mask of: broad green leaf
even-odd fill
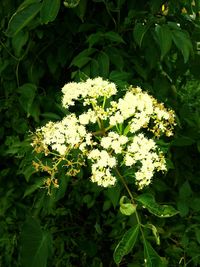
[[[41,22],[45,24],[46,24],[55,20],[55,18],[56,18],[60,8],[60,0],[43,0],[42,5],[42,7],[40,11]]]
[[[135,226],[129,229],[123,236],[121,240],[115,249],[113,256],[114,260],[116,264],[119,264],[124,256],[128,254],[133,248],[137,240],[138,235],[139,231],[139,225],[135,225]]]
[[[23,46],[27,43],[28,39],[29,36],[28,31],[21,31],[17,33],[12,39],[12,45],[15,52],[15,55],[18,57],[20,57]]]
[[[18,90],[17,90],[20,95],[19,99],[20,103],[23,108],[27,113],[28,115],[32,115],[30,113],[31,107],[33,103],[35,96],[37,88],[36,85],[29,83],[27,83],[18,88]]]
[[[138,197],[137,196],[137,201],[141,203],[144,207],[148,209],[149,212],[157,216],[158,217],[164,218],[171,217],[179,213],[178,211],[171,206],[169,205],[161,205],[156,202],[154,196],[150,194],[146,193],[147,194],[143,194]]]
[[[172,37],[171,32],[168,26],[166,25],[158,25],[160,24],[156,25],[155,30],[157,37],[158,45],[160,46],[161,54],[161,59],[165,58],[164,57],[169,51],[171,47],[172,43]]]
[[[122,214],[129,216],[135,212],[136,210],[137,205],[135,205],[131,203],[130,202],[127,198],[126,196],[122,196],[120,200],[120,210]],[[128,200],[128,203],[125,203],[125,201],[127,202]]]
[[[184,58],[184,62],[186,63],[189,59],[189,57],[192,51],[193,51],[193,47],[190,39],[188,35],[184,32],[180,30],[175,30],[175,29],[171,31],[172,33],[172,37],[173,41],[178,49],[180,50]]]
[[[25,1],[21,3],[19,7],[17,9],[17,13],[20,9],[21,10],[27,7],[27,6],[31,6],[29,5],[41,2],[41,0],[25,0]]]
[[[137,23],[134,28],[133,35],[135,40],[137,44],[141,47],[144,36],[147,31],[149,27],[150,26],[143,23]]]
[[[75,66],[79,68],[80,68],[84,67],[87,63],[91,61],[91,58],[89,57],[81,57],[74,59],[71,64],[70,66]]]
[[[121,36],[117,33],[112,31],[108,31],[110,32],[106,32],[104,35],[104,39],[105,38],[111,41],[112,42],[120,43],[124,43],[125,45],[125,42]]]
[[[103,77],[103,78],[107,78],[109,74],[109,67],[110,63],[108,55],[102,51],[101,50],[98,54],[97,59],[99,66],[99,75]]]
[[[18,9],[20,10],[15,13],[14,13],[9,22],[6,34],[8,37],[12,37],[14,36],[26,26],[27,26],[30,21],[38,14],[41,8],[41,3],[35,3],[30,5],[23,7],[25,8]]]
[[[105,53],[106,51],[106,53],[109,57],[110,62],[113,64],[118,71],[122,71],[124,68],[124,62],[123,51],[112,46],[113,47],[106,47]]]
[[[144,259],[145,267],[163,267],[167,266],[167,262],[165,258],[160,257],[157,253],[153,248],[149,242],[145,239],[143,239],[144,249]]]
[[[42,230],[37,220],[33,218],[29,218],[25,223],[23,226],[21,234],[21,259],[22,267],[47,267],[47,260],[49,255],[50,255],[52,247],[52,239],[50,233],[47,232]]]
[[[88,37],[86,42],[88,43],[90,48],[96,44],[97,44],[101,41],[103,37],[103,33],[101,32],[96,32],[98,33],[94,33],[92,34],[88,36],[90,37]]]

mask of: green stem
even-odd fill
[[[124,178],[119,171],[117,167],[116,166],[115,171],[121,180],[129,195],[131,200],[132,204],[135,205],[135,199],[128,186]],[[143,226],[140,220],[139,216],[137,212],[137,209],[135,212],[136,219],[138,224],[139,225],[141,234],[144,241],[145,241],[145,238],[144,233],[142,227]]]

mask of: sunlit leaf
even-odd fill
[[[157,216],[158,217],[165,218],[174,216],[179,213],[176,209],[169,205],[161,205],[156,202],[154,196],[146,193],[147,194],[143,194],[137,197],[137,201],[141,203],[145,209],[146,208],[147,208],[149,212]]]
[[[122,196],[120,200],[120,210],[122,214],[129,216],[135,212],[136,211],[136,207],[138,207],[132,203],[129,202],[127,198],[126,196]],[[128,203],[126,202],[128,201]]]
[[[144,259],[145,267],[165,267],[167,266],[167,262],[165,258],[160,257],[157,253],[153,248],[149,242],[145,239],[143,239],[144,249]]]
[[[139,225],[135,225],[135,226],[129,229],[123,236],[121,240],[115,249],[113,257],[116,264],[119,264],[124,256],[128,254],[133,248],[137,240],[138,235],[139,231]]]

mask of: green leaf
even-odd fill
[[[30,113],[31,107],[33,103],[36,93],[37,88],[36,85],[30,83],[26,83],[17,89],[18,93],[20,93],[19,101],[24,110],[26,111],[28,115],[32,115]]]
[[[41,22],[45,24],[46,24],[55,20],[55,18],[56,18],[60,8],[60,0],[43,0],[42,5],[42,7],[40,11]]]
[[[108,31],[110,32],[106,32],[104,35],[104,39],[105,38],[111,41],[112,42],[120,43],[124,43],[125,45],[125,42],[121,36],[117,33],[112,31]]]
[[[135,225],[135,226],[129,229],[123,236],[121,240],[115,249],[113,256],[114,260],[116,264],[119,264],[124,256],[128,254],[133,248],[137,240],[138,235],[139,231],[139,225]]]
[[[79,4],[80,0],[65,0],[63,3],[65,7],[70,8],[74,8]]]
[[[88,36],[90,37],[88,37],[86,42],[89,44],[89,48],[90,48],[96,44],[97,44],[101,41],[103,37],[103,33],[101,32],[96,32],[98,33],[94,33],[90,35]]]
[[[77,58],[72,61],[71,65],[73,65],[79,68],[80,68],[84,67],[87,63],[91,61],[91,58],[89,57],[79,57],[81,58]]]
[[[144,23],[137,23],[134,28],[133,35],[135,40],[137,44],[141,47],[144,36],[147,31],[149,27],[149,25],[145,25]]]
[[[52,239],[50,233],[47,232],[42,230],[37,220],[33,218],[29,218],[25,223],[23,226],[21,236],[21,259],[22,267],[46,267],[47,265],[47,260],[52,248]]]
[[[61,120],[61,117],[55,113],[51,112],[45,112],[41,114],[41,117],[43,117],[47,119],[54,120]]]
[[[120,210],[122,214],[129,216],[133,214],[136,210],[137,205],[135,205],[131,203],[130,202],[126,196],[122,196],[120,200]],[[127,201],[130,203],[125,203],[123,202]]]
[[[165,258],[161,258],[153,248],[149,242],[145,239],[143,239],[144,249],[144,257],[145,267],[163,267],[167,266],[167,262]]]
[[[195,143],[195,140],[190,137],[185,136],[181,136],[179,137],[174,139],[171,143],[171,145],[176,146],[189,146]]]
[[[173,41],[177,47],[181,52],[184,58],[184,62],[186,63],[189,59],[190,54],[193,50],[193,47],[190,39],[188,35],[184,32],[180,30],[175,30],[175,29],[171,31],[172,33],[172,37]]]
[[[145,193],[147,194],[143,194],[138,197],[137,196],[137,201],[141,203],[144,207],[148,209],[149,212],[157,216],[158,217],[164,218],[171,217],[179,213],[178,211],[171,206],[169,205],[161,205],[157,203],[156,203],[155,199],[153,195],[149,194]]]
[[[77,15],[81,20],[83,22],[84,20],[83,19],[85,15],[87,8],[87,0],[80,0],[79,4],[78,5],[74,10]]]
[[[31,194],[37,190],[37,189],[42,188],[40,187],[44,185],[44,180],[43,178],[41,179],[37,179],[35,183],[33,185],[29,185],[25,192],[24,191],[24,196],[22,197],[25,197]]]
[[[155,30],[157,36],[157,40],[160,47],[161,53],[161,59],[165,58],[164,57],[169,51],[171,47],[172,43],[172,35],[170,30],[168,26],[166,25],[156,25]]]
[[[90,63],[90,74],[91,78],[93,78],[99,76],[99,65],[97,60],[93,59],[92,59]]]
[[[23,46],[27,43],[28,39],[29,36],[28,31],[21,31],[17,33],[12,39],[12,46],[15,52],[15,54],[18,58],[21,54],[21,53]]]
[[[180,198],[185,199],[183,198],[187,199],[191,196],[193,192],[190,185],[188,181],[187,181],[180,187],[179,194]]]
[[[13,37],[14,36],[26,26],[27,26],[30,21],[37,15],[41,8],[41,3],[34,3],[19,9],[16,13],[14,13],[9,22],[8,27],[6,31],[6,35],[9,37]]]
[[[109,74],[109,65],[110,63],[108,55],[102,51],[101,50],[98,54],[97,59],[97,61],[99,65],[99,75],[103,77],[103,78],[107,78]]]
[[[105,192],[105,195],[109,198],[112,203],[115,209],[117,205],[119,200],[120,194],[120,187],[117,185],[116,185],[113,187],[108,188]]]
[[[159,245],[160,245],[160,239],[158,231],[156,227],[157,226],[155,226],[152,224],[148,224],[144,225],[145,227],[151,229],[156,241],[156,244]]]

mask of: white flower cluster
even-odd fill
[[[59,154],[63,155],[69,150],[67,149],[72,149],[76,147],[76,146],[84,141],[86,145],[91,145],[91,133],[87,133],[86,129],[82,124],[81,126],[79,122],[75,115],[76,114],[71,114],[65,117],[64,117],[62,121],[58,122],[50,122],[46,124],[46,125],[37,130],[42,136],[42,140],[41,140],[45,148],[46,147],[51,146],[52,150],[56,150]]]
[[[124,159],[126,167],[127,166],[133,166],[137,164],[139,164],[139,170],[137,170],[135,174],[136,184],[137,184],[139,189],[141,189],[145,186],[149,185],[153,176],[155,171],[158,170],[156,171],[162,170],[162,171],[166,170],[166,163],[164,158],[162,154],[158,152],[158,148],[156,144],[153,139],[149,139],[145,137],[141,132],[140,134],[139,134],[135,136],[134,137],[132,141],[127,147],[126,153]]]
[[[62,102],[64,107],[68,107],[72,105],[74,105],[76,100],[83,100],[83,105],[88,105],[92,103],[93,104],[97,103],[97,99],[100,97],[104,97],[109,98],[113,95],[117,93],[116,85],[113,83],[104,80],[100,77],[99,77],[92,79],[88,79],[84,82],[80,82],[78,83],[74,82],[66,84],[62,89],[63,94],[63,98]]]
[[[75,149],[79,149],[83,156],[89,159],[92,163],[91,168],[92,173],[91,180],[101,186],[107,187],[115,184],[116,178],[114,175],[114,169],[117,165],[117,158],[120,158],[120,162],[126,166],[135,168],[135,177],[138,188],[141,189],[150,183],[155,172],[162,170],[166,170],[166,163],[163,154],[159,151],[158,147],[153,139],[149,139],[140,131],[144,128],[152,132],[156,138],[165,133],[169,137],[172,133],[175,117],[173,110],[167,110],[162,103],[158,103],[154,98],[147,93],[143,92],[139,87],[136,88],[130,87],[123,98],[119,98],[118,101],[111,101],[109,98],[117,93],[116,85],[99,77],[94,79],[88,79],[84,82],[74,82],[66,84],[62,89],[63,97],[62,102],[64,107],[75,105],[75,101],[81,101],[84,107],[84,112],[77,116],[74,112],[66,116],[62,121],[56,122],[50,122],[36,131],[37,137],[32,144],[36,148],[38,143],[38,154],[43,149],[45,153],[52,150],[58,152],[62,157],[66,157],[71,150]]]
[[[91,159],[92,163],[92,174],[91,178],[92,182],[95,182],[100,186],[106,187],[114,185],[116,181],[116,179],[112,174],[112,168],[116,166],[117,162],[115,157],[110,156],[106,150],[102,150],[94,149],[88,155],[88,159]]]
[[[104,137],[102,137],[100,144],[104,149],[108,149],[112,150],[117,154],[123,153],[122,152],[123,146],[128,142],[128,138],[126,136],[117,134],[117,133],[112,131],[108,133],[108,136]]]

